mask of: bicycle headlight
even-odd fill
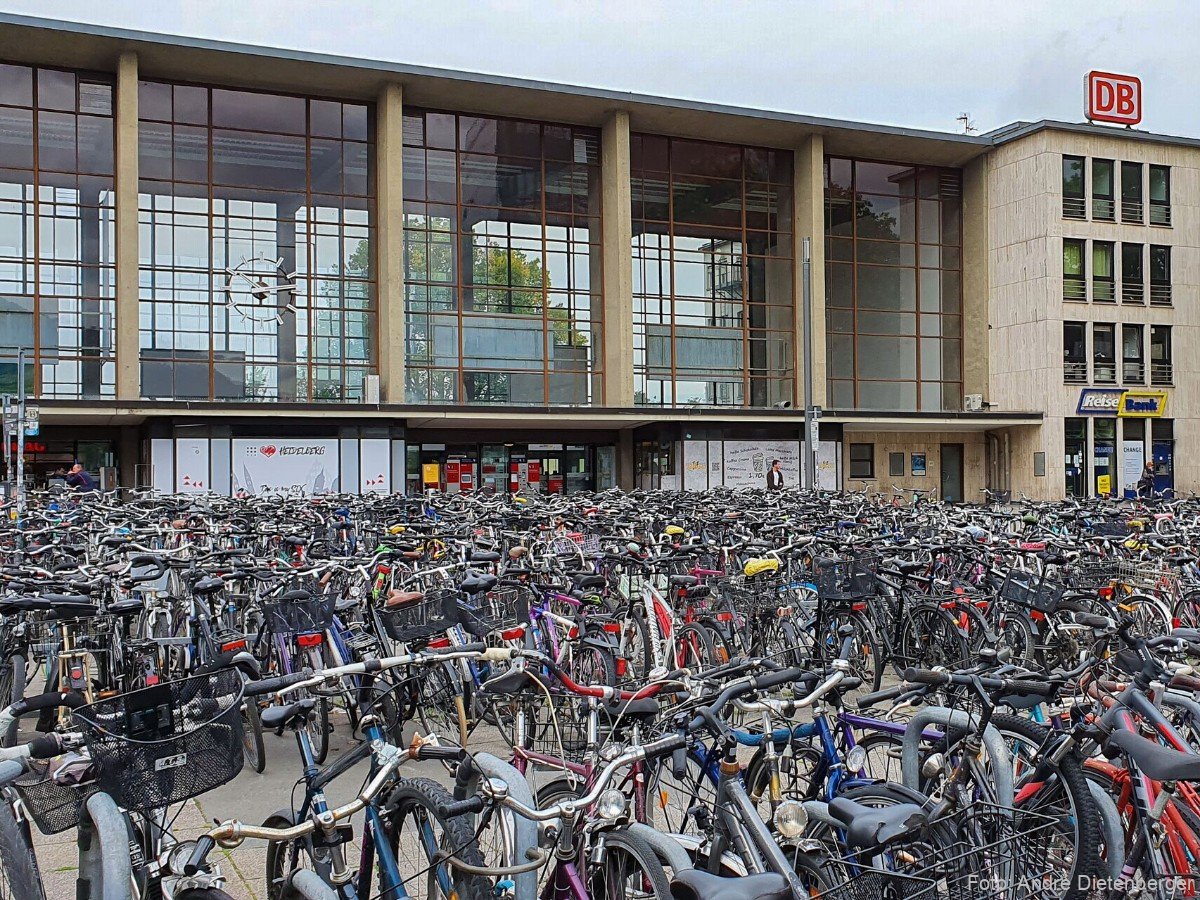
[[[197,841],[181,841],[166,852],[165,868],[173,874],[181,876],[185,874],[185,867],[197,845]]]
[[[846,767],[849,772],[859,772],[865,770],[868,758],[866,749],[858,744],[850,749],[846,755]]]
[[[788,839],[793,839],[801,836],[804,832],[808,822],[808,816],[802,802],[794,800],[784,800],[778,806],[773,817],[773,822],[780,835]]]
[[[625,815],[627,808],[627,797],[618,789],[609,789],[602,793],[596,805],[597,814],[603,819],[615,821]]]

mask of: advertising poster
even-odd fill
[[[209,440],[205,438],[178,438],[175,443],[175,492],[180,493],[205,493],[211,490],[209,479]]]
[[[817,487],[822,490],[837,490],[841,488],[840,470],[841,444],[836,441],[820,441],[817,446],[816,474],[817,478]]]
[[[706,441],[685,441],[683,447],[684,462],[683,469],[683,489],[687,491],[702,491],[708,488],[708,447]]]
[[[724,485],[733,488],[766,488],[766,473],[774,459],[780,460],[786,488],[799,485],[800,469],[800,441],[728,441],[724,443]]]
[[[911,474],[914,476],[926,476],[927,468],[927,455],[923,452],[915,452],[911,454]]]
[[[391,452],[390,441],[386,439],[362,439],[359,444],[360,466],[360,493],[391,493]]]
[[[1145,461],[1145,450],[1144,443],[1139,440],[1127,440],[1122,442],[1121,449],[1122,462],[1121,467],[1121,487],[1124,492],[1136,492],[1137,486]]]
[[[431,488],[436,489],[440,487],[440,466],[436,463],[426,463],[422,465],[422,480],[424,488]]]
[[[339,442],[335,439],[233,439],[233,490],[240,494],[255,494],[285,492],[309,495],[339,491]]]

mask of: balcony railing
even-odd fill
[[[1092,209],[1093,219],[1105,221],[1115,221],[1115,203],[1113,199],[1105,198],[1093,197],[1092,204]]]
[[[1088,366],[1086,361],[1074,361],[1066,360],[1064,363],[1064,381],[1068,383],[1086,383],[1088,378]]]
[[[1095,280],[1093,283],[1093,301],[1098,302],[1115,302],[1116,297],[1115,282],[1108,280]]]
[[[1130,304],[1145,305],[1145,286],[1141,283],[1123,283],[1121,291],[1122,298],[1122,302],[1126,304]]]
[[[1116,367],[1113,362],[1096,360],[1093,367],[1094,375],[1094,381],[1099,384],[1111,384],[1116,383]]]
[[[1149,209],[1149,221],[1150,225],[1168,226],[1172,225],[1171,205],[1151,202]]]
[[[1131,200],[1123,199],[1121,202],[1121,220],[1125,223],[1133,223],[1140,224],[1143,220],[1143,203],[1139,200]]]
[[[1170,284],[1151,284],[1150,289],[1150,305],[1155,306],[1172,306],[1172,288]]]
[[[1156,362],[1151,364],[1150,369],[1150,376],[1151,384],[1157,386],[1167,386],[1173,384],[1173,367],[1171,362]]]
[[[1064,276],[1063,293],[1064,300],[1069,301],[1086,301],[1086,282],[1084,278],[1077,276]]]
[[[1074,219],[1086,219],[1086,200],[1082,198],[1063,196],[1063,217]]]
[[[1129,361],[1127,360],[1123,362],[1122,375],[1123,382],[1127,384],[1145,384],[1145,364],[1140,361]]]

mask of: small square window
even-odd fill
[[[853,480],[874,480],[874,445],[870,443],[851,443],[850,450],[849,478]]]
[[[896,477],[900,477],[905,475],[905,458],[903,452],[889,452],[889,476]]]

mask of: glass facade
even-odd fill
[[[826,161],[826,237],[827,367],[830,405],[835,408],[883,409],[900,411],[961,409],[962,399],[962,280],[961,175],[956,171],[830,157]]]
[[[365,376],[374,371],[376,322],[372,232],[373,198],[373,110],[367,105],[309,98],[149,82],[139,84],[139,238],[141,385],[146,398],[307,401],[361,401]]]
[[[768,407],[792,400],[795,376],[792,211],[792,156],[791,152],[634,134],[631,138],[635,404],[647,406],[735,406]]]
[[[29,66],[0,65],[0,392],[14,393],[17,385],[17,351],[27,350],[26,388],[48,398],[101,398],[114,396],[115,368],[113,357],[114,288],[114,148],[113,87],[111,79]]]
[[[407,402],[533,405],[602,404],[601,290],[599,131],[588,128],[406,109],[404,119],[405,263]]]

